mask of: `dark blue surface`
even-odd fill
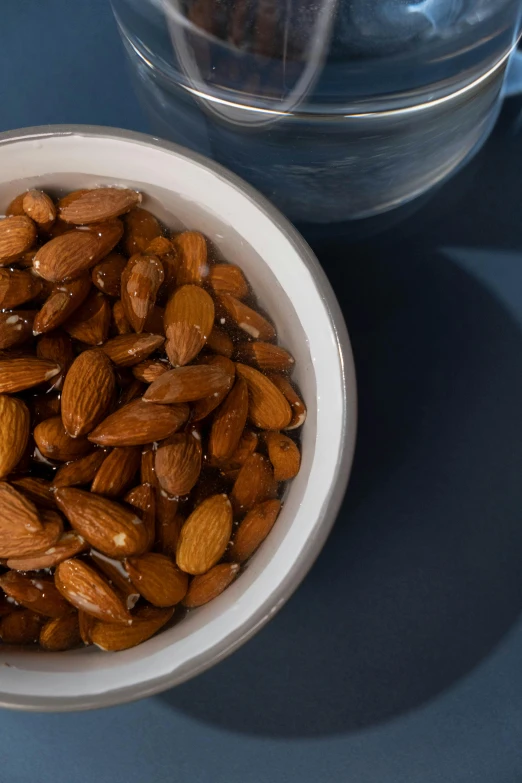
[[[376,223],[358,227],[368,238],[349,244],[338,230],[332,239],[311,238],[341,301],[354,344],[361,399],[360,433],[353,480],[337,525],[319,560],[300,590],[270,625],[232,657],[195,680],[157,698],[110,710],[68,716],[0,713],[0,778],[2,782],[103,783],[265,783],[352,781],[360,783],[513,783],[522,777],[522,382],[522,104],[510,101],[488,146],[467,169],[399,224],[371,237]],[[0,128],[49,123],[84,122],[148,130],[129,83],[119,41],[106,0],[3,0],[0,36]]]

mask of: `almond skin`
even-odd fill
[[[0,313],[0,349],[6,349],[22,345],[32,337],[34,320],[36,311],[18,310],[16,311],[6,311]]]
[[[254,425],[261,429],[274,430],[284,429],[290,424],[292,417],[292,412],[289,404],[284,396],[274,384],[265,376],[257,370],[244,364],[238,363],[235,370],[246,382],[249,392],[249,416]]]
[[[82,639],[80,634],[79,619],[77,612],[47,621],[40,631],[39,640],[40,645],[43,649],[54,652],[64,651],[78,647],[81,643]]]
[[[279,346],[273,344],[260,341],[241,343],[237,349],[237,357],[243,362],[254,365],[262,370],[284,372],[292,369],[295,363],[293,357],[285,350]]]
[[[69,531],[64,533],[56,543],[40,554],[36,554],[18,558],[9,558],[6,565],[13,570],[18,571],[35,571],[53,567],[66,560],[86,550],[87,545],[84,539],[77,533],[73,531]]]
[[[154,606],[159,607],[168,607],[173,606],[181,601],[187,592],[188,582],[188,575],[179,570],[170,558],[162,554],[148,553],[137,558],[128,558],[125,563],[125,567],[134,586],[142,596]]]
[[[15,270],[0,268],[0,309],[9,309],[17,307],[35,298],[42,291],[42,281],[31,273],[27,271]]]
[[[139,596],[126,571],[123,562],[119,560],[111,558],[95,550],[91,550],[90,555],[95,565],[108,579],[112,586],[118,590],[121,595],[125,598],[127,609],[132,609],[139,598]]]
[[[167,361],[159,359],[147,359],[133,367],[132,371],[134,376],[139,380],[145,383],[151,383],[163,374],[170,369],[170,365]]]
[[[23,209],[23,201],[26,192],[24,192],[15,197],[9,204],[5,211],[6,216],[11,216],[15,215],[20,216],[26,215]]]
[[[0,220],[0,265],[5,265],[11,261],[15,260],[17,256],[30,249],[36,240],[36,228],[34,222],[26,216],[11,216]]]
[[[192,231],[186,231],[176,235],[172,240],[172,242],[177,252],[179,259],[179,267],[177,277],[177,286],[188,284],[200,284],[208,274],[207,257],[207,244],[204,236],[198,232]]]
[[[0,478],[4,477],[12,471],[23,455],[28,442],[30,421],[29,409],[21,400],[1,394],[0,399]]]
[[[119,300],[114,303],[112,310],[112,329],[118,336],[132,334],[132,329],[125,315],[121,300]]]
[[[106,498],[76,488],[58,488],[55,493],[56,501],[74,529],[94,547],[110,557],[124,557],[143,553],[148,542],[146,529],[141,519],[129,509]]]
[[[21,645],[34,644],[38,642],[43,617],[29,610],[15,610],[0,620],[0,638],[3,643]]]
[[[277,489],[272,468],[268,460],[261,455],[256,453],[250,456],[241,468],[232,490],[231,498],[235,511],[238,513],[247,511],[255,505],[275,496]]]
[[[59,365],[53,362],[38,359],[30,357],[25,358],[6,358],[0,359],[0,394],[5,393],[10,394],[27,389],[31,388],[44,382],[50,380],[60,373],[61,369]]]
[[[230,383],[230,377],[228,373],[216,366],[196,365],[198,366],[182,367],[166,372],[153,382],[144,395],[143,400],[148,403],[179,403],[193,401],[218,393],[227,388]]]
[[[242,378],[238,377],[232,389],[216,413],[213,420],[209,440],[208,454],[213,462],[221,462],[231,457],[239,444],[247,419],[249,404],[248,387]]]
[[[295,477],[299,471],[301,458],[299,450],[296,444],[287,436],[281,433],[275,432],[269,432],[265,434],[265,441],[267,446],[270,461],[274,469],[274,477],[276,481],[286,481]]]
[[[81,611],[78,612],[79,631],[81,639],[84,645],[91,645],[92,643],[91,632],[97,622],[98,622],[93,616]]]
[[[25,537],[43,532],[43,525],[34,503],[22,493],[5,481],[0,481],[0,550],[3,549],[2,541],[9,539],[17,532]],[[8,556],[0,553],[0,557]]]
[[[96,623],[92,629],[90,635],[93,643],[103,650],[108,651],[119,651],[131,648],[149,639],[169,621],[173,614],[174,608],[161,609],[153,607],[144,607],[139,610],[128,627],[120,624],[101,622]]]
[[[63,328],[75,339],[92,346],[101,346],[107,339],[109,331],[112,313],[110,304],[107,298],[99,291],[93,291],[64,324]]]
[[[92,446],[86,438],[82,437],[72,438],[65,430],[61,417],[54,417],[45,420],[36,426],[33,434],[36,444],[41,454],[48,459],[59,462],[64,462],[85,456],[88,452],[92,450]]]
[[[36,315],[33,325],[33,334],[37,335],[51,331],[57,328],[67,321],[70,317],[86,299],[90,291],[90,278],[86,273],[73,280],[54,285],[48,298]]]
[[[173,436],[157,450],[155,461],[155,472],[162,489],[175,496],[187,495],[195,485],[200,475],[202,463],[202,450],[200,441],[191,434],[184,433]]]
[[[279,500],[274,499],[263,502],[251,509],[240,524],[236,533],[230,552],[231,557],[241,563],[248,559],[265,539],[272,528],[276,520],[280,510],[281,504]]]
[[[129,189],[109,187],[102,187],[88,190],[69,203],[64,205],[62,200],[59,210],[59,216],[63,221],[77,225],[83,225],[103,222],[127,213],[141,202],[141,194]]]
[[[106,622],[111,622],[128,624],[131,619],[129,612],[121,599],[111,586],[108,581],[88,565],[80,560],[70,559],[59,564],[55,573],[55,583],[58,590],[68,602],[78,609]]]
[[[16,488],[21,491],[23,495],[33,502],[38,507],[50,510],[56,509],[56,505],[54,501],[54,497],[51,491],[51,486],[50,482],[44,480],[36,477],[28,476],[24,476],[17,479],[12,479],[10,483]]]
[[[53,488],[90,484],[94,478],[99,468],[107,456],[107,450],[103,449],[97,449],[84,457],[67,463],[59,468],[53,479]]]
[[[43,510],[38,514],[41,521],[41,529],[36,532],[30,533],[25,525],[30,524],[27,517],[22,515],[12,516],[6,534],[0,538],[0,557],[8,559],[24,557],[46,551],[57,543],[63,532],[63,522],[59,514],[49,510]],[[2,510],[2,517],[9,511],[7,503]],[[0,491],[0,502],[5,500],[5,491]],[[0,530],[4,520],[0,516]]]
[[[149,211],[139,207],[135,207],[125,215],[124,220],[125,231],[124,234],[124,248],[128,256],[146,252],[151,242],[157,237],[161,236],[161,228],[159,223],[155,217]]]
[[[220,563],[212,568],[206,573],[194,577],[191,581],[187,592],[182,602],[185,607],[190,608],[195,608],[205,604],[212,600],[222,593],[231,583],[236,578],[241,566],[237,563]]]
[[[184,285],[176,290],[169,300],[165,309],[164,322],[167,339],[166,348],[167,354],[173,366],[184,366],[194,359],[204,346],[211,332],[213,326],[215,313],[214,304],[209,294],[197,285]]]
[[[295,429],[303,425],[306,419],[307,413],[305,405],[288,379],[280,374],[274,373],[270,373],[268,377],[276,387],[286,398],[291,408],[292,416],[290,423],[284,428],[288,430]]]
[[[40,248],[34,257],[33,268],[39,276],[51,282],[58,282],[75,279],[96,263],[96,257],[99,247],[98,238],[94,233],[83,231],[72,231],[52,239]]]
[[[123,334],[109,340],[104,344],[102,349],[116,365],[125,367],[132,366],[139,363],[163,345],[164,341],[164,337],[160,335],[144,333],[139,335],[133,334]]]
[[[156,536],[156,493],[154,488],[149,484],[143,484],[133,488],[124,497],[125,502],[139,509],[142,513],[141,515],[145,526],[147,530],[148,538],[147,550],[151,549],[154,545]]]
[[[241,269],[233,264],[214,264],[209,271],[209,282],[212,288],[215,292],[220,294],[225,293],[231,294],[238,299],[243,299],[248,295],[249,291],[248,284]]]
[[[154,307],[158,291],[164,279],[164,272],[162,264],[156,256],[150,255],[136,255],[130,259],[121,277],[121,299],[125,314],[134,331],[140,334],[143,330],[147,319]]]
[[[235,377],[235,364],[224,356],[216,355],[199,357],[198,363],[222,368],[229,376],[229,383],[220,392],[212,394],[208,397],[195,401],[192,407],[191,422],[197,422],[202,420],[219,407],[228,394],[234,383]]]
[[[62,395],[61,414],[63,424],[67,434],[74,438],[88,434],[105,416],[111,403],[116,387],[114,374],[111,363],[106,354],[100,350],[88,350],[80,354],[73,363],[65,379]]]
[[[225,331],[214,325],[210,334],[207,340],[207,347],[216,353],[224,356],[228,358],[232,357],[234,350],[234,345],[231,339]]]
[[[37,358],[55,362],[61,367],[61,373],[51,380],[51,388],[58,390],[62,388],[64,378],[68,371],[74,360],[74,355],[71,337],[60,331],[57,331],[46,335],[41,335],[37,341],[36,352]]]
[[[65,601],[57,590],[51,577],[39,575],[35,577],[26,576],[11,570],[0,578],[0,586],[6,594],[23,606],[37,613],[50,617],[60,617],[70,612],[72,607]]]
[[[123,235],[123,222],[117,219],[113,219],[105,222],[83,227],[81,231],[88,232],[96,237],[98,242],[98,248],[94,260],[94,264],[98,263],[110,253],[118,243]]]
[[[205,573],[220,560],[224,553],[230,539],[232,528],[232,507],[227,495],[222,494],[209,497],[198,506],[187,519],[181,530],[177,547],[176,560],[178,567],[187,573],[195,575]]]
[[[243,433],[236,449],[230,458],[220,465],[221,470],[228,470],[226,471],[240,469],[246,461],[257,449],[259,440],[258,435],[251,430],[246,428]]]
[[[276,332],[272,324],[258,312],[249,307],[238,299],[230,294],[221,294],[217,296],[218,302],[232,320],[236,326],[248,334],[255,339],[266,341],[274,340],[277,337]]]
[[[114,252],[108,254],[105,258],[93,267],[91,271],[91,279],[95,286],[103,293],[109,296],[119,298],[121,293],[121,276],[127,264],[127,259],[119,253]]]
[[[103,446],[129,446],[142,445],[164,439],[175,433],[188,420],[189,410],[187,405],[152,405],[137,398],[121,408],[100,423],[89,436],[89,440]]]
[[[41,227],[45,230],[49,230],[56,218],[56,208],[51,198],[45,192],[37,190],[29,190],[24,196],[22,203],[23,210],[27,216],[36,222]]]
[[[116,498],[124,493],[132,484],[134,478],[140,466],[141,458],[141,451],[139,447],[117,447],[110,452],[98,470],[91,486],[91,491],[109,497]]]

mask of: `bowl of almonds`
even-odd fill
[[[253,189],[217,165],[172,144],[125,131],[78,126],[22,130],[0,135],[0,428],[0,705],[27,709],[64,710],[110,705],[152,694],[186,680],[222,659],[255,633],[286,601],[310,568],[330,530],[344,494],[353,456],[356,422],[355,374],[348,337],[335,296],[311,251],[291,225]]]

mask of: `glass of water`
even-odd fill
[[[217,160],[256,186],[294,221],[328,223],[371,216],[402,205],[447,178],[477,151],[494,125],[504,94],[518,88],[505,78],[509,66],[515,74],[516,45],[520,34],[521,0],[111,0],[133,71],[138,91],[157,133]]]

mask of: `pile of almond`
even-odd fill
[[[217,260],[203,235],[195,231],[170,233],[141,205],[142,195],[128,188],[104,187],[72,192],[57,201],[34,189],[15,197],[0,224],[0,640],[12,644],[36,644],[55,652],[93,643],[104,650],[123,650],[148,639],[171,620],[176,604],[191,610],[218,596],[236,577],[244,563],[267,536],[280,512],[282,488],[299,470],[300,454],[294,431],[303,424],[307,412],[289,377],[295,360],[277,343],[273,323],[259,311],[241,268]]]

